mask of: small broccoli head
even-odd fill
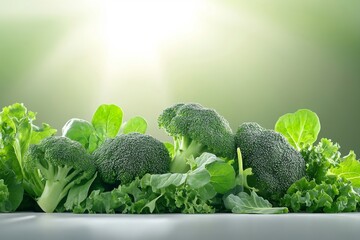
[[[25,167],[25,182],[32,185],[34,190],[33,197],[35,197],[40,207],[46,212],[53,212],[61,200],[66,196],[68,192],[74,185],[79,184],[84,180],[88,180],[94,176],[96,169],[96,167],[91,155],[89,154],[81,144],[68,138],[64,137],[52,136],[43,140],[37,145],[31,145],[26,156]]]
[[[171,172],[186,172],[189,168],[187,161],[188,158],[195,158],[199,156],[204,152],[209,152],[221,157],[233,160],[235,152],[235,143],[232,131],[226,119],[217,113],[214,109],[206,108],[199,104],[190,103],[188,104],[177,104],[165,109],[158,119],[159,127],[164,129],[168,134],[174,138],[175,155],[171,165]]]
[[[9,196],[10,196],[9,190],[7,186],[4,181],[4,179],[0,179],[0,212],[6,212],[6,205],[9,200]]]
[[[278,201],[285,193],[291,184],[305,176],[305,162],[300,153],[293,148],[282,135],[274,131],[265,129],[256,123],[243,123],[239,128],[235,135],[236,144],[240,149],[242,154],[244,166],[246,168],[252,168],[254,175],[249,177],[249,184],[259,190],[259,194],[269,199],[269,200]]]
[[[55,167],[65,167],[63,166],[71,167],[75,170],[87,172],[91,175],[95,172],[96,168],[91,156],[79,142],[70,139],[66,137],[53,136],[43,140],[39,145],[31,145],[28,156],[31,159],[27,162],[33,162],[39,164],[39,163],[45,167],[51,165]]]
[[[137,133],[126,134],[120,135],[112,139],[108,139],[93,153],[97,166],[99,174],[103,181],[110,184],[119,184],[117,183],[125,184],[131,182],[137,177],[141,177],[147,173],[154,174],[160,174],[168,172],[169,169],[170,159],[169,153],[164,144],[158,140],[149,135]]]

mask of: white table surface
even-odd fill
[[[249,240],[253,239],[300,240],[344,240],[349,239],[360,240],[360,213],[340,214],[293,214],[271,215],[252,215],[226,214],[192,215],[171,214],[153,215],[126,215],[84,214],[56,213],[52,214],[38,213],[7,213],[0,215],[0,239],[42,240],[75,239],[79,240],[102,239],[110,239],[114,240],[121,239],[131,240],[135,239],[158,240],[164,239],[169,240],[185,240],[189,239],[200,240],[223,240],[240,239]]]

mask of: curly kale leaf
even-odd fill
[[[327,213],[350,212],[356,211],[357,205],[360,201],[360,195],[354,191],[351,182],[335,175],[329,175],[320,183],[318,183],[314,180],[308,181],[305,177],[294,183],[288,190],[282,200],[281,205],[288,207],[290,211],[297,212],[323,212]]]
[[[316,146],[309,146],[308,148],[304,148],[301,153],[306,163],[306,175],[308,179],[315,179],[315,183],[321,183],[325,179],[328,172],[330,168],[336,167],[340,162],[340,155],[341,155],[339,151],[340,147],[337,143],[333,143],[330,139],[323,138]]]

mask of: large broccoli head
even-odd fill
[[[164,144],[158,140],[149,135],[137,133],[132,133],[128,134],[122,134],[112,139],[108,139],[93,153],[98,169],[100,176],[104,182],[111,184],[119,184],[117,183],[125,184],[131,182],[137,177],[141,177],[147,173],[154,174],[160,174],[168,172],[169,169],[170,159],[169,153]]]
[[[33,191],[32,195],[36,198],[39,205],[45,212],[53,212],[61,200],[66,196],[68,192],[73,186],[93,177],[96,171],[96,167],[91,155],[89,154],[81,144],[68,138],[64,137],[53,136],[43,140],[37,145],[31,145],[26,156],[25,169],[25,184],[31,184]]]
[[[190,169],[187,163],[189,158],[195,158],[199,156],[204,152],[209,152],[221,157],[233,160],[235,151],[235,143],[233,134],[228,122],[213,109],[206,108],[199,104],[190,103],[188,104],[177,104],[165,109],[159,117],[158,120],[159,127],[164,129],[174,140],[174,146],[175,154],[171,164],[170,172],[185,172]]]
[[[292,184],[296,181],[305,176],[305,162],[300,153],[293,148],[282,135],[274,131],[265,129],[256,123],[243,123],[238,129],[235,136],[236,144],[240,149],[242,154],[244,167],[247,168],[252,168],[254,175],[249,177],[249,185],[259,189],[259,194],[269,199],[269,200],[278,201]]]

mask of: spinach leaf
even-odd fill
[[[92,124],[101,139],[105,139],[106,137],[111,138],[115,137],[118,133],[120,129],[122,122],[123,112],[121,108],[113,104],[103,104],[98,107],[92,119]]]
[[[120,107],[113,104],[108,105],[106,104],[101,104],[97,109],[93,116],[91,123],[85,120],[76,118],[70,119],[64,126],[62,130],[62,135],[80,143],[91,153],[96,149],[104,142],[106,138],[110,138],[115,137],[118,133],[120,129],[122,123],[122,119],[123,113]]]
[[[147,128],[147,123],[145,119],[140,116],[134,116],[136,117],[131,118],[121,126],[121,132],[125,134],[131,133],[135,132],[144,134],[146,132]]]
[[[91,153],[95,150],[108,138],[113,138],[120,133],[125,134],[136,132],[144,134],[147,128],[147,123],[145,119],[139,116],[134,117],[130,119],[126,122],[122,124],[123,117],[123,113],[121,108],[113,104],[101,104],[97,109],[93,115],[91,123],[85,120],[76,118],[70,119],[64,126],[62,130],[62,135],[71,139],[79,142]]]
[[[320,122],[318,116],[313,112],[307,109],[301,109],[293,113],[289,113],[284,115],[279,118],[275,125],[275,130],[285,136],[285,137],[293,147],[299,151],[307,145],[313,144],[316,140],[320,131]]]

